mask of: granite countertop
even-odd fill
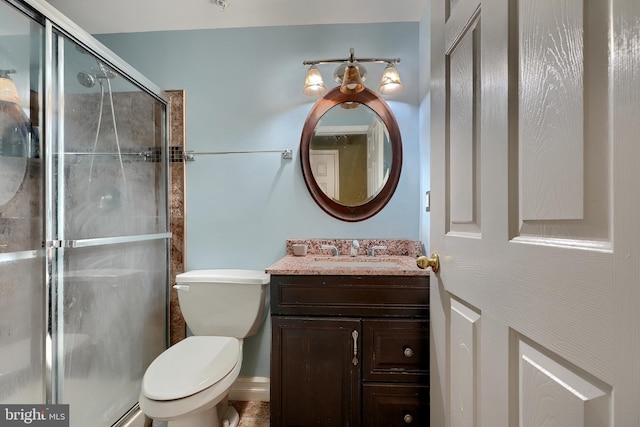
[[[330,256],[316,256],[312,255],[302,256],[287,255],[268,267],[265,271],[270,274],[297,275],[402,275],[406,276],[429,275],[430,270],[421,269],[417,267],[415,258],[406,256],[387,256],[375,257],[359,256],[355,257],[343,256],[334,257]],[[381,266],[373,266],[377,262]]]
[[[430,275],[430,270],[417,267],[416,258],[421,255],[419,242],[395,239],[380,240],[358,239],[360,246],[357,256],[353,257],[346,255],[350,251],[352,239],[299,239],[301,240],[287,240],[287,255],[265,269],[268,274],[295,275],[398,275],[407,276]],[[294,256],[292,249],[293,244],[307,244],[307,256]],[[328,250],[322,249],[322,245],[331,245],[338,248],[340,256],[332,256]],[[368,256],[369,251],[372,246],[386,246],[388,249],[377,249],[375,257]]]

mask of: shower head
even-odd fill
[[[96,77],[93,73],[87,72],[79,72],[77,75],[78,80],[80,84],[88,88],[95,86],[96,82]]]
[[[100,63],[99,62],[100,70],[84,71],[79,72],[77,76],[79,83],[88,88],[95,86],[96,82],[100,79],[114,79],[117,75],[114,71]]]

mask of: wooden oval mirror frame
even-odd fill
[[[307,187],[313,199],[326,213],[340,220],[351,222],[361,221],[369,218],[381,211],[391,198],[398,184],[402,165],[402,144],[400,131],[394,116],[387,103],[374,92],[366,88],[362,92],[355,94],[345,94],[339,91],[339,86],[328,92],[315,103],[304,124],[300,146],[302,173]],[[314,179],[310,161],[310,148],[316,127],[323,116],[329,109],[342,103],[353,103],[360,103],[368,107],[377,114],[386,127],[391,145],[392,157],[388,179],[376,196],[360,205],[348,206],[339,203],[331,197],[327,196]]]

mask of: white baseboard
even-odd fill
[[[266,377],[238,377],[231,389],[229,395],[229,400],[242,401],[257,401],[270,402],[270,379]]]

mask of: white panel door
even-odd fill
[[[431,0],[431,251],[440,254],[440,272],[431,276],[431,425],[439,427],[507,427],[640,426],[640,166],[640,0]]]
[[[329,197],[336,200],[340,199],[339,186],[339,150],[310,150],[310,164],[314,178],[323,192]]]

